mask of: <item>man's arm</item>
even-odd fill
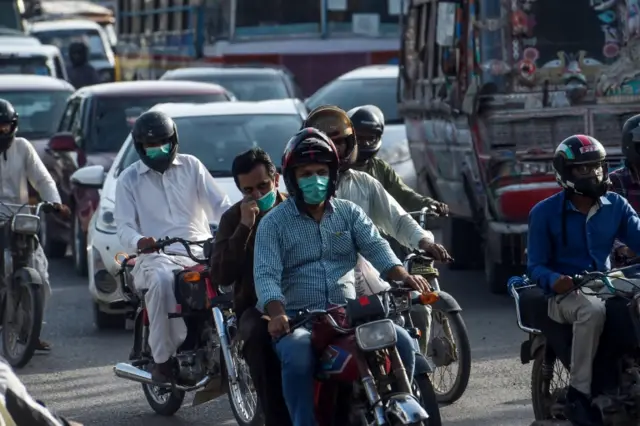
[[[391,249],[389,244],[379,233],[376,227],[371,220],[360,207],[348,201],[348,204],[351,209],[351,226],[353,237],[359,252],[380,272],[382,276],[386,276],[396,267],[402,267],[402,264]]]
[[[640,253],[640,219],[638,215],[625,198],[620,196],[617,199],[616,203],[620,203],[622,211],[622,216],[621,218],[617,236],[619,240],[621,240],[636,253]]]
[[[527,250],[527,258],[528,262],[527,267],[529,278],[545,290],[552,291],[552,286],[561,275],[553,271],[548,268],[553,251],[552,242],[549,235],[546,212],[538,205],[531,210],[529,217],[529,226]]]
[[[128,249],[132,249],[137,248],[137,243],[144,236],[139,233],[138,217],[133,194],[130,189],[127,182],[129,174],[121,174],[120,178],[117,180],[114,215],[114,219],[117,225],[117,235],[122,246]]]
[[[208,220],[212,223],[219,223],[224,212],[232,205],[227,195],[216,183],[214,179],[202,163],[193,157],[197,165],[196,178],[196,186],[199,200],[207,215]]]
[[[61,198],[57,189],[55,182],[48,171],[31,143],[27,142],[24,145],[26,152],[25,158],[26,162],[26,174],[29,182],[39,194],[40,198],[47,202],[56,203],[61,203]]]
[[[281,249],[279,241],[279,230],[277,224],[267,216],[258,224],[254,249],[254,274],[255,288],[258,301],[257,308],[265,312],[272,318],[284,314],[285,299],[281,287],[281,283],[283,267]]]
[[[236,279],[245,262],[247,245],[251,231],[251,229],[241,223],[239,219],[240,213],[233,208],[223,214],[216,234],[212,257],[212,268],[219,285],[228,286],[232,284]],[[235,285],[238,286],[242,283],[236,282]]]
[[[372,204],[369,212],[372,222],[387,234],[394,238],[401,244],[412,249],[419,249],[421,240],[426,240],[432,244],[435,238],[431,232],[423,229],[384,188],[382,184],[369,175],[364,175],[367,179],[366,183],[370,192],[368,198]]]
[[[424,207],[433,204],[434,200],[429,197],[423,196],[419,194],[405,184],[400,177],[389,164],[380,159],[379,164],[379,172],[384,175],[385,188],[402,207],[410,211],[414,211],[419,210]]]

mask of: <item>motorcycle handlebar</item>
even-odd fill
[[[167,237],[159,240],[154,244],[148,247],[143,250],[138,250],[137,253],[138,254],[144,253],[150,250],[153,251],[163,251],[167,247],[174,244],[181,244],[185,249],[187,256],[197,263],[204,264],[208,263],[209,260],[196,257],[191,250],[190,246],[196,245],[201,246],[209,241],[208,240],[198,241],[191,241],[176,237],[172,238]]]

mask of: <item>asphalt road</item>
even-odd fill
[[[92,322],[92,310],[86,280],[79,278],[73,273],[71,259],[50,262],[53,291],[52,298],[46,314],[46,323],[43,329],[43,337],[55,346],[49,355],[37,355],[19,374],[31,393],[62,414],[85,425],[107,426],[132,425],[142,426],[187,425],[235,425],[226,396],[196,408],[185,406],[172,418],[162,418],[152,413],[145,400],[140,385],[119,379],[113,375],[112,366],[117,362],[127,359],[132,339],[131,332],[98,332]],[[454,295],[464,309],[463,313],[471,338],[473,364],[470,384],[465,394],[456,404],[442,408],[443,423],[448,426],[512,426],[529,425],[532,421],[529,387],[530,367],[521,365],[518,359],[519,345],[526,335],[516,328],[513,301],[506,296],[496,296],[489,294],[481,272],[455,272],[444,270],[441,276],[441,286]]]

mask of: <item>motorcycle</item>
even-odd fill
[[[412,274],[421,275],[428,280],[433,290],[439,293],[439,299],[432,307],[431,315],[432,319],[426,355],[435,363],[435,369],[431,377],[439,403],[452,403],[458,400],[464,393],[468,385],[471,371],[471,354],[470,343],[466,326],[461,314],[462,309],[454,297],[440,289],[438,280],[439,272],[434,266],[434,260],[420,250],[416,250],[406,256],[403,263],[406,270]],[[418,211],[408,213],[414,216],[418,216],[418,222],[422,228],[426,230],[427,218],[440,216],[432,209],[426,207]],[[442,378],[447,377],[452,378],[450,385],[434,381],[436,377]],[[451,369],[457,363],[456,373],[449,372],[445,374],[443,370]],[[405,320],[412,324],[410,316],[406,315]],[[436,334],[436,330],[442,332]]]
[[[121,266],[119,274],[121,284],[129,302],[135,307],[134,320],[134,342],[128,363],[118,363],[113,370],[117,377],[141,383],[146,399],[153,410],[160,415],[171,416],[180,409],[187,392],[196,392],[192,406],[207,402],[229,391],[229,398],[245,398],[242,406],[255,409],[256,404],[249,390],[241,388],[248,382],[241,377],[250,377],[245,365],[238,362],[238,355],[232,355],[231,341],[236,332],[236,318],[232,311],[232,293],[219,294],[212,284],[208,265],[214,239],[203,241],[190,241],[179,238],[165,238],[157,241],[152,249],[168,254],[164,249],[174,244],[182,244],[187,255],[197,264],[175,272],[175,293],[178,305],[178,313],[168,314],[170,318],[182,318],[186,323],[188,332],[185,340],[178,350],[175,358],[174,375],[177,379],[172,383],[155,383],[148,369],[153,361],[148,342],[149,332],[149,321],[144,301],[145,290],[137,291],[130,272],[135,265],[136,255],[117,254],[116,259]],[[200,246],[203,251],[203,258],[195,257],[190,246]]]
[[[591,272],[573,276],[574,290],[595,295],[605,301],[606,311],[606,320],[594,362],[592,386],[593,404],[601,416],[604,425],[624,425],[637,424],[640,419],[640,355],[639,351],[640,333],[640,285],[638,259],[630,265],[605,272]],[[563,413],[568,385],[569,368],[571,359],[572,326],[555,322],[548,315],[548,300],[539,287],[533,284],[525,277],[511,277],[508,284],[509,291],[515,301],[517,325],[530,336],[521,345],[520,357],[523,365],[533,361],[531,384],[532,403],[535,419],[534,425],[570,425]],[[565,382],[554,388],[554,380],[565,376]]]
[[[420,353],[416,353],[416,369],[413,380],[409,380],[396,347],[397,337],[393,322],[389,317],[408,311],[413,303],[430,303],[435,295],[425,294],[412,298],[408,296],[411,291],[396,284],[389,290],[375,295],[363,296],[354,300],[348,300],[346,307],[338,306],[324,310],[304,311],[291,321],[291,330],[310,324],[312,345],[320,357],[316,374],[316,417],[320,426],[338,426],[385,425],[440,426],[441,422],[438,404],[428,374],[431,370],[430,364]]]
[[[40,212],[47,213],[55,210],[53,204],[42,202],[36,205],[0,203],[4,210],[0,212],[0,222],[4,222],[0,245],[4,249],[1,275],[0,294],[0,314],[3,330],[2,335],[3,355],[13,368],[22,368],[31,360],[39,341],[43,318],[45,290],[42,276],[32,265],[32,257],[39,243],[37,235],[40,229]],[[28,213],[21,213],[26,208]]]

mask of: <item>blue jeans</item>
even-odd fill
[[[284,337],[275,344],[275,350],[282,365],[282,377],[284,398],[286,403],[294,426],[317,426],[314,411],[314,374],[317,363],[311,345],[311,333],[303,328],[297,328],[291,334]],[[397,348],[410,380],[413,376],[415,365],[415,353],[418,349],[414,341],[405,329],[396,325],[397,339]]]

